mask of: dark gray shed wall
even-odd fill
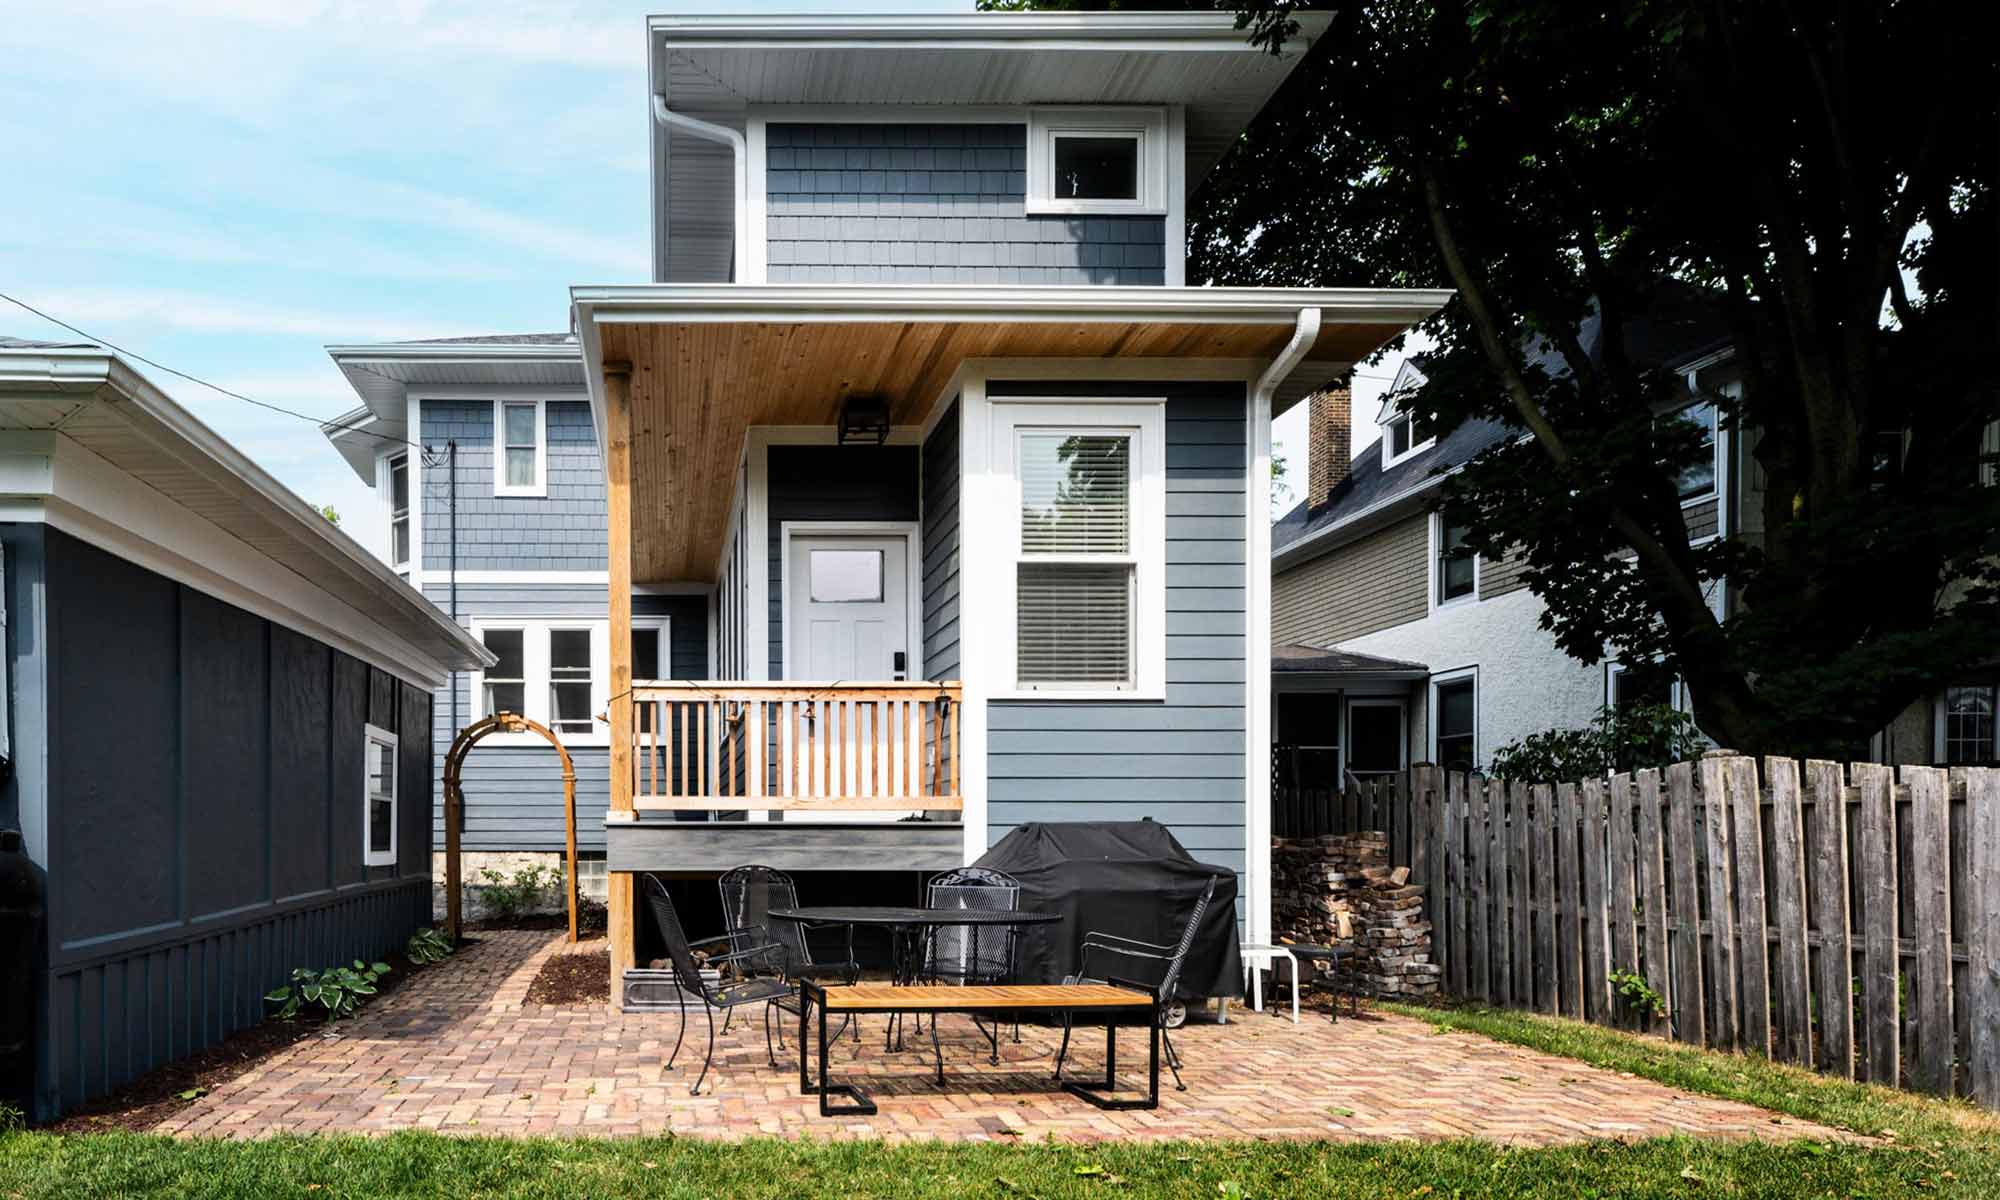
[[[768,649],[769,679],[783,680],[782,575],[784,549],[782,527],[786,521],[915,521],[919,519],[919,454],[916,446],[773,446],[768,449]]]
[[[862,124],[767,125],[767,278],[772,282],[859,282],[1162,285],[1165,280],[1165,219],[1155,216],[1117,217],[1029,216],[1025,211],[1026,125],[1017,124]]]
[[[466,809],[461,848],[476,851],[560,851],[565,843],[560,761],[546,743],[524,746],[497,745],[490,740],[479,745],[465,760],[462,777]],[[603,584],[460,584],[458,613],[465,624],[486,617],[569,618],[602,621],[608,617],[607,591]],[[670,677],[697,680],[707,675],[707,597],[637,594],[633,602],[634,616],[667,616],[670,621]],[[608,806],[608,746],[579,745],[568,747],[577,776],[578,846],[587,852],[604,849],[603,812]],[[455,715],[449,690],[436,693],[432,728],[438,805],[432,816],[434,845],[443,846],[441,770],[455,731],[471,719],[468,675],[457,675],[458,703]],[[448,604],[448,585],[427,579],[426,596],[441,606]]]
[[[960,674],[959,626],[960,478],[960,404],[955,399],[922,447],[923,663],[925,677],[934,680],[958,679]]]
[[[430,696],[353,658],[51,529],[45,532],[47,757],[50,801],[47,1026],[36,1108],[46,1118],[262,1018],[262,996],[297,967],[382,955],[429,919]],[[398,864],[373,868],[362,866],[362,725],[368,721],[400,733]]]
[[[995,842],[1017,824],[1032,821],[1157,819],[1202,861],[1244,872],[1245,645],[1246,394],[1241,383],[1165,383],[1063,385],[1061,395],[1166,395],[1167,611],[1166,701],[1083,702],[993,701],[988,714],[989,842]],[[1047,382],[1015,384],[989,383],[989,394],[1051,394]]]
[[[458,569],[487,571],[606,570],[607,511],[601,465],[588,403],[579,393],[577,401],[550,401],[546,407],[547,440],[546,497],[496,497],[494,483],[494,407],[492,399],[421,400],[422,445],[442,449],[448,440],[457,442]],[[424,570],[441,572],[450,566],[451,474],[443,461],[422,471],[421,515]]]

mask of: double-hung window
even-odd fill
[[[1477,672],[1468,671],[1445,677],[1434,677],[1432,683],[1433,753],[1436,764],[1448,770],[1469,770],[1475,768],[1477,752]]]
[[[591,630],[587,627],[550,629],[548,633],[548,681],[550,726],[561,735],[587,735],[593,732],[593,663]]]
[[[1474,597],[1477,587],[1477,557],[1466,543],[1468,526],[1442,513],[1433,518],[1434,546],[1433,550],[1434,608]]]
[[[489,716],[503,711],[526,715],[526,660],[525,652],[526,630],[517,628],[489,628],[483,631],[482,640],[487,649],[495,655],[498,661],[482,673],[482,700],[479,716]]]
[[[391,565],[398,569],[407,568],[411,559],[410,492],[409,459],[407,453],[399,453],[389,458],[387,463],[390,500],[390,541]]]
[[[2000,761],[2000,722],[1996,722],[1996,708],[2000,706],[2000,690],[1990,684],[1952,686],[1945,690],[1942,704],[1940,737],[1942,762],[1946,765],[1983,765]]]
[[[501,400],[495,402],[495,495],[540,496],[545,494],[546,440],[545,408],[540,400]]]
[[[1011,667],[1017,692],[1159,696],[1164,687],[1164,402],[1118,404],[996,403],[1005,467],[1014,489],[1007,516],[1013,551]]]
[[[607,710],[610,699],[610,646],[608,622],[585,619],[492,617],[474,620],[474,633],[499,661],[472,677],[471,697],[474,720],[508,710],[548,726],[568,744],[606,744],[609,728],[597,718]],[[669,677],[669,620],[663,616],[635,616],[631,631],[632,677],[636,683]],[[534,741],[533,735],[502,734],[495,735],[502,743]]]
[[[1701,455],[1680,472],[1678,479],[1679,496],[1684,504],[1694,503],[1712,497],[1716,491],[1717,472],[1716,455],[1716,408],[1711,402],[1702,401],[1677,410],[1676,418],[1694,428],[1701,439]]]
[[[368,723],[364,728],[364,775],[363,834],[364,864],[369,866],[392,865],[397,861],[396,833],[397,815],[397,766],[399,739],[397,734]]]

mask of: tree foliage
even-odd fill
[[[1992,656],[2000,626],[2000,580],[1993,569],[2000,488],[1980,487],[1982,433],[1996,416],[1996,55],[1944,5],[1912,2],[1821,5],[1776,2],[1344,0],[1330,5],[1332,27],[1190,206],[1190,278],[1237,285],[1452,286],[1458,297],[1424,331],[1438,342],[1412,410],[1436,429],[1481,417],[1518,431],[1446,483],[1446,503],[1470,519],[1479,553],[1521,555],[1555,641],[1575,658],[1659,662],[1687,680],[1702,728],[1737,749],[1847,753],[1917,697]],[[1687,425],[1660,416],[1691,398],[1683,381],[1648,358],[1641,317],[1691,305],[1721,315],[1743,377],[1741,393],[1713,394],[1722,425],[1742,438],[1747,489],[1731,540],[1691,538],[1676,483],[1699,449]],[[1283,43],[1297,4],[1264,4],[1244,16],[1264,44]],[[1710,605],[1719,584],[1732,600],[1725,620]]]
[[[1572,782],[1640,768],[1659,768],[1699,756],[1705,744],[1689,715],[1671,706],[1659,704],[1628,704],[1602,708],[1586,727],[1552,729],[1530,735],[1504,745],[1494,752],[1488,769],[1493,777],[1530,782]]]

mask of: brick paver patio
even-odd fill
[[[834,1054],[836,1077],[863,1082],[881,1106],[875,1118],[822,1119],[812,1098],[796,1095],[796,1047],[776,1071],[766,1064],[763,1028],[751,1009],[717,1043],[717,1066],[699,1098],[686,1092],[700,1066],[706,1024],[695,1016],[674,1071],[664,1070],[678,1016],[609,1014],[602,1005],[555,1007],[524,1004],[527,987],[544,957],[564,948],[557,934],[500,931],[419,974],[330,1037],[298,1043],[179,1112],[159,1129],[186,1134],[254,1136],[284,1131],[381,1131],[416,1128],[472,1133],[760,1135],[970,1139],[1245,1138],[1434,1138],[1474,1135],[1521,1144],[1688,1133],[1741,1137],[1835,1136],[1830,1131],[1749,1106],[1681,1093],[1641,1079],[1380,1013],[1331,1025],[1319,1014],[1295,1027],[1282,1017],[1241,1012],[1226,1026],[1192,1024],[1179,1034],[1189,1091],[1164,1090],[1159,1110],[1105,1113],[1049,1087],[1055,1039],[1048,1030],[1024,1027],[1022,1044],[1003,1041],[1001,1066],[987,1065],[985,1043],[963,1016],[945,1019],[946,1087],[931,1082],[928,1035],[900,1054],[883,1051],[881,1021],[867,1021],[858,1056],[851,1035]],[[1071,1052],[1080,1072],[1102,1071],[1102,1035],[1083,1032]],[[1129,1034],[1123,1043],[1129,1081],[1142,1082],[1144,1041]]]

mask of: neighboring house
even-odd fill
[[[1195,853],[1239,873],[1246,935],[1269,934],[1269,420],[1441,305],[1445,292],[1368,289],[1217,289],[1184,287],[1186,199],[1327,26],[1325,15],[1301,14],[1302,36],[1280,57],[1249,46],[1228,13],[1005,13],[866,17],[656,17],[648,23],[655,281],[572,289],[572,320],[603,489],[573,511],[575,560],[549,566],[548,499],[507,497],[492,457],[530,448],[486,424],[461,423],[460,615],[480,623],[497,610],[468,602],[465,517],[498,513],[497,544],[536,561],[537,588],[600,570],[606,656],[590,661],[591,712],[607,712],[606,790],[581,803],[606,851],[614,971],[650,956],[652,932],[633,904],[636,872],[699,880],[751,860],[798,872],[807,891],[913,895],[922,874],[970,862],[1021,821],[1155,818]],[[530,631],[519,677],[462,679],[463,718],[494,704],[559,707],[584,676],[554,674],[556,621],[513,609]],[[412,497],[411,553],[433,598],[446,579],[437,490],[426,473]],[[411,365],[368,418],[416,423],[433,459],[428,366]],[[659,660],[645,647],[646,618],[670,600],[672,648]],[[546,831],[560,793],[540,782],[519,820]],[[505,388],[452,375],[448,398],[497,404]],[[513,627],[494,619],[480,636],[511,664]]]
[[[1325,747],[1301,760],[1315,765],[1290,782],[1309,787],[1336,786],[1347,770],[1364,776],[1422,761],[1483,768],[1497,748],[1533,732],[1585,725],[1603,706],[1637,698],[1618,664],[1585,665],[1563,653],[1539,623],[1545,606],[1525,586],[1519,559],[1488,560],[1460,549],[1461,532],[1430,509],[1446,476],[1516,432],[1494,422],[1473,421],[1437,437],[1418,431],[1396,400],[1423,384],[1421,359],[1403,363],[1376,417],[1377,439],[1350,460],[1350,392],[1329,388],[1309,400],[1308,495],[1273,530],[1273,640],[1291,651],[1276,660],[1278,763],[1292,761],[1291,745]],[[1747,499],[1741,438],[1717,425],[1712,396],[1733,394],[1741,385],[1732,350],[1714,319],[1686,312],[1637,324],[1630,335],[1636,354],[1684,377],[1689,401],[1677,413],[1707,430],[1713,461],[1690,470],[1682,482],[1684,517],[1695,539],[1739,535],[1758,512],[1755,496]],[[1329,667],[1314,656],[1329,652],[1375,656],[1401,662],[1413,675],[1386,675],[1380,669]],[[1681,687],[1647,698],[1687,706]],[[1579,330],[1587,351],[1596,345],[1594,321]],[[1716,585],[1709,598],[1725,614],[1730,598]]]
[[[0,610],[6,678],[0,689],[0,750],[11,767],[0,790],[0,828],[15,828],[46,878],[46,937],[33,963],[6,983],[31,993],[38,1020],[28,1109],[42,1120],[264,1018],[263,996],[294,969],[387,954],[430,919],[431,692],[451,670],[479,666],[483,650],[360,546],[102,347],[0,338]]]

